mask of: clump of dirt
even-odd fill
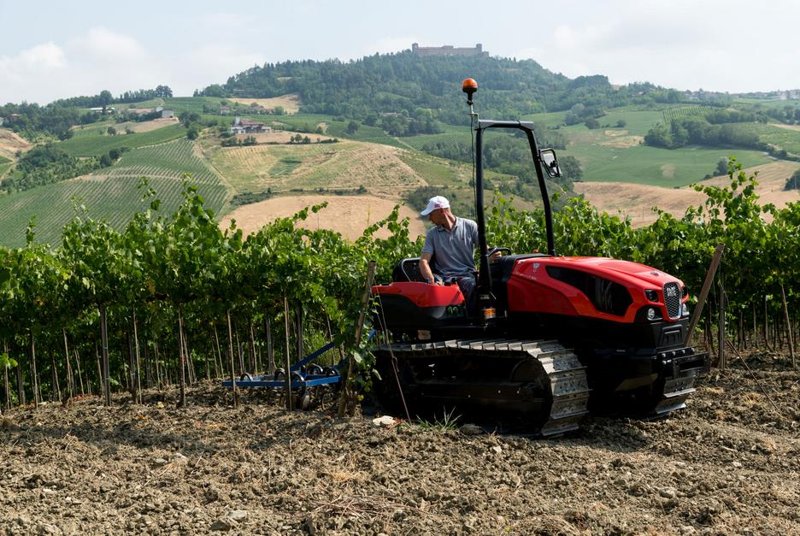
[[[377,427],[370,416],[336,420],[330,403],[308,412],[288,412],[264,392],[244,392],[239,408],[233,408],[231,394],[216,384],[191,388],[188,407],[176,408],[177,391],[148,392],[143,406],[119,396],[112,407],[103,407],[97,397],[9,411],[0,420],[0,531],[8,534],[196,534],[200,533],[277,534],[787,534],[800,533],[800,487],[796,479],[800,470],[800,372],[778,368],[770,358],[753,372],[739,368],[713,372],[700,382],[686,409],[662,420],[650,421],[589,417],[580,432],[554,439],[499,434],[473,426],[397,422]]]

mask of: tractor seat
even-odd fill
[[[392,278],[393,282],[424,282],[419,270],[420,257],[415,257],[413,258],[405,258],[398,262],[393,271]]]

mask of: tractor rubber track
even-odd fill
[[[442,404],[460,408],[465,405],[480,407],[497,415],[508,410],[526,416],[524,426],[544,436],[558,435],[578,429],[580,421],[588,412],[589,389],[585,368],[574,353],[555,341],[492,339],[463,340],[455,339],[428,343],[398,343],[380,346],[376,351],[378,366],[384,381],[395,383],[389,363],[396,362],[405,397],[413,406]]]

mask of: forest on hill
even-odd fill
[[[681,92],[647,83],[639,83],[618,87],[612,86],[605,75],[583,76],[572,79],[545,69],[535,61],[493,57],[419,56],[406,50],[400,53],[365,57],[356,61],[290,61],[254,67],[230,77],[224,84],[215,84],[196,92],[197,96],[231,97],[235,96],[272,97],[289,93],[299,93],[304,104],[302,111],[343,116],[372,124],[397,122],[396,115],[406,118],[405,129],[393,126],[397,135],[413,135],[435,127],[435,122],[457,125],[464,122],[463,102],[452,97],[460,90],[460,81],[469,76],[485,85],[485,95],[481,94],[481,110],[488,116],[505,118],[542,112],[567,110],[578,103],[588,109],[587,117],[600,109],[635,104],[678,102]],[[715,95],[711,97],[715,102],[722,97]]]

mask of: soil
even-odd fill
[[[186,408],[176,408],[177,390],[147,392],[143,406],[120,394],[108,408],[96,397],[9,410],[0,423],[0,533],[5,534],[366,534],[800,534],[800,373],[769,359],[742,369],[740,361],[726,371],[715,370],[700,383],[687,408],[659,421],[589,417],[580,432],[552,439],[501,433],[452,421],[375,424],[373,415],[334,419],[332,400],[306,412],[282,410],[277,395],[258,391],[243,392],[238,409],[233,407],[231,393],[214,383],[189,389]]]

